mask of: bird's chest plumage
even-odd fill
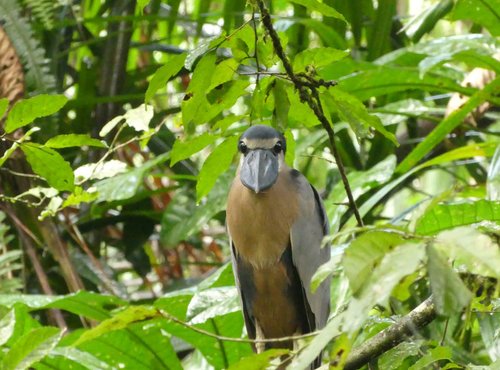
[[[257,194],[245,187],[237,177],[234,182],[228,197],[227,218],[227,224],[236,252],[241,258],[257,268],[267,267],[278,262],[285,248],[289,245],[290,235],[290,230],[297,216],[298,210],[298,203],[293,182],[288,173],[282,173],[278,178],[275,184],[265,192]]]

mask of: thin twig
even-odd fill
[[[165,318],[169,320],[179,324],[196,332],[216,339],[220,341],[226,341],[233,342],[254,344],[259,343],[271,343],[297,340],[301,339],[310,338],[317,335],[319,332],[313,332],[301,335],[290,336],[277,338],[255,339],[240,338],[223,336],[215,334],[211,332],[201,329],[182,320],[181,320],[167,312],[162,310],[158,310],[158,313]]]
[[[335,85],[334,81],[327,84],[322,80],[317,80],[303,74],[295,74],[291,64],[283,49],[278,35],[272,24],[271,18],[268,10],[263,0],[256,0],[261,14],[262,21],[272,41],[275,52],[281,61],[286,72],[292,82],[299,93],[301,101],[308,104],[313,111],[327,133],[329,138],[330,149],[334,157],[353,212],[359,226],[363,226],[363,222],[353,196],[341,158],[337,149],[334,137],[335,135],[332,126],[326,117],[322,108],[317,89],[321,86],[329,87]]]

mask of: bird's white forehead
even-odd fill
[[[273,148],[276,143],[281,140],[279,138],[259,139],[254,139],[244,138],[243,137],[242,142],[246,144],[249,149],[257,149],[259,148],[264,149],[268,149]]]

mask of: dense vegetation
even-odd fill
[[[422,322],[411,321],[408,340],[388,348],[368,366],[383,369],[486,369],[500,366],[500,165],[499,76],[500,1],[496,0],[290,0],[267,1],[273,24],[265,24],[260,0],[0,0],[0,335],[0,368],[5,369],[262,369],[287,351],[273,350],[254,356],[246,336],[228,256],[228,243],[224,228],[226,195],[237,165],[236,146],[239,134],[252,124],[269,124],[284,132],[288,142],[287,162],[297,168],[321,191],[330,221],[332,261],[319,270],[312,284],[332,278],[332,315],[327,327],[314,337],[302,340],[289,367],[302,369],[324,348],[331,368],[344,368],[382,330],[415,314]]]

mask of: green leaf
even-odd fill
[[[488,170],[487,185],[487,191],[488,199],[494,201],[500,201],[500,146],[498,146],[495,151]]]
[[[174,350],[170,342],[171,337],[167,331],[165,320],[154,319],[129,324],[126,328],[119,330],[113,330],[109,332],[104,332],[99,336],[91,340],[86,341],[78,346],[80,350],[90,353],[97,358],[109,365],[114,369],[125,368],[123,369],[146,370],[154,369],[163,370],[181,370],[182,368]]]
[[[438,21],[442,19],[446,14],[450,12],[453,7],[453,0],[443,0],[431,5],[418,14],[411,18],[407,24],[402,29],[415,43],[419,41],[423,35],[429,32],[434,28]]]
[[[82,146],[91,146],[95,147],[106,148],[107,146],[104,142],[90,137],[90,136],[83,134],[68,134],[64,135],[60,135],[50,138],[44,145],[45,147],[56,148],[62,148]]]
[[[37,364],[36,368],[37,370],[66,369],[78,369],[80,365],[81,369],[104,370],[111,370],[112,368],[106,363],[98,359],[88,352],[81,351],[73,347],[66,346],[64,347],[57,347],[52,350],[49,357],[45,358],[42,363]]]
[[[11,309],[8,313],[3,316],[0,320],[0,346],[3,346],[10,338],[13,335],[15,327],[16,320],[15,311]]]
[[[397,167],[396,171],[400,173],[409,171],[413,167],[423,158],[451,132],[463,122],[467,115],[471,112],[478,106],[489,99],[493,95],[498,93],[500,86],[500,77],[498,77],[485,87],[485,88],[478,91],[459,109],[454,111],[436,126],[432,132],[421,142],[417,146]]]
[[[111,120],[103,126],[99,133],[99,136],[104,137],[114,129],[120,122],[124,121],[130,127],[134,128],[134,130],[138,132],[149,131],[149,124],[154,114],[154,108],[150,105],[142,104],[135,108],[129,109],[125,114],[116,116]]]
[[[302,72],[306,71],[306,67],[310,65],[317,69],[342,59],[350,54],[346,51],[340,50],[328,47],[319,47],[317,48],[307,49],[297,54],[294,59],[293,63],[293,67],[295,72]]]
[[[451,20],[465,19],[470,20],[483,26],[488,29],[493,36],[500,36],[500,15],[499,11],[500,7],[500,0],[483,0],[479,1],[475,0],[458,0],[451,14]]]
[[[422,217],[418,219],[415,228],[416,232],[423,235],[430,235],[440,231],[459,226],[468,225],[485,221],[500,222],[500,201],[494,201],[480,200],[454,204],[439,204],[426,211]]]
[[[166,247],[173,248],[177,246],[179,242],[186,240],[200,230],[218,213],[224,210],[230,184],[232,180],[228,173],[219,177],[214,190],[208,194],[207,200],[202,204],[197,205],[179,191],[169,204],[162,217],[160,237],[162,242]]]
[[[120,174],[110,178],[102,180],[94,184],[98,192],[98,201],[103,201],[124,200],[133,197],[137,192],[145,177],[153,167],[167,160],[170,156],[170,152],[166,152],[138,167],[125,173]]]
[[[55,308],[63,310],[82,316],[97,320],[102,320],[107,319],[110,315],[108,308],[124,305],[125,302],[117,297],[82,291],[64,296],[30,295],[0,295],[0,305],[11,307],[17,303],[21,303],[33,310],[37,310],[51,308]]]
[[[431,364],[437,361],[441,360],[448,359],[448,360],[452,358],[452,352],[450,347],[443,347],[439,346],[434,348],[430,350],[421,358],[412,365],[408,370],[412,370],[429,369]]]
[[[185,141],[175,140],[171,153],[171,160],[170,165],[172,166],[182,160],[188,158],[214,142],[217,138],[217,136],[211,135],[206,133],[201,135],[195,136],[191,138],[187,138]]]
[[[43,94],[27,99],[18,101],[12,108],[8,116],[5,126],[5,131],[9,133],[34,121],[35,119],[51,115],[60,110],[67,102],[67,98],[63,95],[47,95]]]
[[[44,327],[32,330],[19,339],[4,356],[1,368],[5,370],[22,370],[31,368],[31,365],[39,361],[49,354],[53,348],[57,345],[63,335],[57,328],[49,327]]]
[[[319,120],[310,107],[306,104],[300,101],[298,93],[293,89],[287,89],[288,99],[290,103],[290,108],[288,112],[288,121],[291,122],[296,123],[298,127],[304,126],[307,127],[312,127],[320,124]]]
[[[394,248],[388,248],[391,250],[385,254],[380,263],[373,267],[373,271],[363,287],[362,285],[360,294],[356,297],[352,299],[346,311],[346,314],[344,330],[351,333],[357,331],[368,316],[370,310],[374,305],[379,304],[386,306],[393,290],[402,279],[406,276],[414,273],[424,259],[425,252],[423,243],[407,242]]]
[[[348,174],[348,179],[354,199],[356,199],[365,194],[371,189],[375,188],[389,180],[393,175],[396,164],[396,158],[393,154],[366,171],[353,171]],[[342,215],[349,209],[345,204],[349,201],[342,182],[338,182],[333,188],[325,202],[326,210],[332,231],[337,231],[340,224]]]
[[[271,349],[258,354],[247,357],[242,358],[241,360],[231,365],[227,370],[244,370],[255,369],[253,370],[267,369],[269,365],[272,360],[281,356],[289,354],[289,350],[281,349]]]
[[[103,321],[97,326],[84,332],[73,345],[77,346],[85,342],[96,338],[114,330],[119,330],[125,328],[132,323],[158,317],[158,313],[156,309],[145,306],[131,306]]]
[[[325,16],[335,18],[343,21],[347,23],[347,22],[343,15],[341,14],[333,8],[327,5],[316,0],[289,0],[293,3],[304,6],[312,11],[317,11]]]
[[[148,5],[151,0],[138,0],[137,3],[137,9],[139,10],[140,14],[144,14],[143,13],[144,8]]]
[[[355,295],[359,293],[369,280],[374,268],[378,265],[386,253],[398,245],[403,243],[403,239],[400,235],[392,233],[379,231],[372,231],[361,235],[352,242],[346,250],[344,254],[343,261],[344,270],[346,275],[349,280],[350,287]]]
[[[161,67],[155,72],[152,78],[149,83],[147,90],[145,94],[145,103],[149,102],[154,96],[158,90],[166,86],[167,82],[181,70],[184,64],[186,58],[186,54],[184,53],[172,57]]]
[[[488,236],[481,233],[470,227],[460,227],[455,229],[441,232],[436,236],[435,243],[439,248],[440,252],[447,256],[454,261],[454,266],[458,268],[465,266],[466,270],[476,275],[488,276],[493,278],[500,279],[500,250],[497,245]]]
[[[330,92],[326,91],[321,95],[327,102],[329,107],[333,107],[341,119],[349,123],[351,127],[358,136],[362,137],[366,137],[370,128],[375,129],[385,137],[390,140],[395,144],[398,145],[395,135],[386,130],[379,118],[379,117],[369,114],[363,103],[353,96],[345,92],[338,88],[336,88]]]
[[[285,162],[291,167],[295,166],[294,165],[295,155],[296,146],[296,142],[293,135],[292,131],[288,128],[284,133],[284,134],[286,141],[286,147]]]
[[[26,156],[26,158],[34,172],[45,179],[49,185],[60,191],[72,191],[74,188],[74,176],[73,171],[69,163],[65,161],[61,155],[52,149],[33,143],[24,143],[19,146]]]
[[[427,265],[431,288],[436,309],[439,314],[447,316],[458,313],[470,302],[472,295],[460,278],[449,266],[445,260],[439,253],[434,246],[428,244],[427,249],[428,263]]]
[[[440,76],[428,74],[421,78],[418,68],[378,66],[374,69],[372,64],[370,69],[363,70],[366,67],[362,62],[354,65],[362,69],[353,71],[348,75],[339,80],[338,87],[363,101],[373,97],[383,96],[388,94],[407,91],[411,89],[435,92],[437,91],[446,92],[458,92],[468,96],[478,91],[468,87],[464,87],[452,79]],[[338,78],[339,69],[335,63],[331,68],[327,67],[319,71],[319,75],[326,80],[330,80]]]
[[[238,137],[234,136],[228,138],[223,142],[217,146],[204,162],[199,174],[196,189],[198,202],[205,196],[208,194],[214,185],[219,175],[226,171],[229,167],[237,150]]]
[[[0,119],[2,119],[8,108],[9,104],[9,100],[6,98],[1,98],[0,101]]]
[[[236,287],[232,286],[230,287],[223,287],[213,288],[196,293],[193,297],[189,304],[188,309],[186,314],[190,324],[202,324],[213,318],[234,312],[241,312],[240,301]]]

